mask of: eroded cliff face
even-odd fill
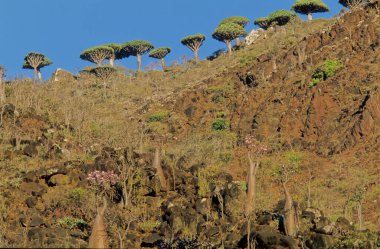
[[[198,127],[208,119],[212,119],[216,110],[206,109],[208,103],[215,102],[216,94],[212,88],[220,87],[219,92],[226,101],[215,105],[221,110],[228,111],[232,130],[242,135],[250,133],[284,145],[299,146],[325,156],[340,153],[361,144],[366,144],[368,148],[373,150],[379,145],[380,135],[379,125],[380,117],[379,94],[380,62],[380,35],[379,16],[374,9],[348,12],[328,28],[318,33],[305,38],[295,46],[287,51],[279,51],[274,55],[262,55],[250,66],[243,69],[237,68],[211,80],[201,87],[191,90],[179,97],[175,104],[174,110],[180,110],[184,112],[191,112],[190,125]],[[333,76],[313,87],[308,86],[312,79],[312,74],[316,67],[328,59],[340,59],[345,66]]]

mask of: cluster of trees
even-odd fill
[[[149,57],[157,59],[161,61],[162,68],[165,69],[165,56],[171,52],[171,48],[165,47],[154,48],[153,44],[144,40],[135,40],[120,44],[113,43],[89,48],[80,54],[81,59],[97,64],[88,70],[97,74],[98,71],[105,72],[103,71],[112,72],[115,60],[119,60],[133,56],[137,57],[137,71],[141,72],[141,65],[142,55],[149,53]],[[291,10],[279,10],[271,13],[266,17],[262,17],[254,20],[254,24],[265,30],[272,26],[277,25],[281,26],[298,17],[295,12],[302,14],[307,15],[308,21],[312,21],[312,13],[325,12],[330,11],[327,5],[320,0],[298,0],[292,5]],[[226,43],[228,50],[228,54],[232,53],[232,41],[236,39],[236,46],[240,43],[239,38],[248,35],[244,27],[250,22],[246,17],[240,16],[233,16],[222,20],[212,34],[213,39]],[[42,78],[40,69],[53,63],[41,53],[31,52],[25,56],[24,60],[23,69],[34,69],[34,83],[38,78],[41,82]],[[206,39],[206,35],[200,33],[184,37],[180,42],[187,47],[193,52],[195,62],[199,61],[198,51]],[[339,0],[339,3],[348,8],[356,8],[368,3],[368,0]],[[109,66],[103,65],[105,60],[109,60]]]

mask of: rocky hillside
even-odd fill
[[[117,77],[107,88],[99,87],[95,79],[68,76],[45,86],[29,86],[24,82],[10,82],[8,88],[8,103],[1,108],[1,172],[5,177],[1,183],[0,214],[3,220],[1,228],[1,246],[44,247],[87,247],[93,227],[99,228],[111,247],[140,248],[246,248],[248,239],[257,248],[375,248],[379,246],[380,202],[380,25],[379,6],[375,5],[355,10],[328,21],[318,20],[311,23],[295,23],[264,32],[252,45],[238,48],[232,56],[223,55],[213,60],[196,64],[189,62],[163,73],[153,72],[141,75],[137,78]],[[245,140],[248,134],[270,149],[259,157],[255,220],[248,219],[244,214],[249,163]],[[278,176],[283,167],[292,167],[293,171],[289,180],[289,190],[296,203],[299,225],[296,237],[284,233],[284,198]],[[108,205],[103,216],[96,209],[103,205],[102,196]],[[102,181],[93,180],[104,173]],[[37,96],[27,96],[31,89]],[[103,222],[105,227],[96,227]]]

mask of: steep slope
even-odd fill
[[[222,56],[214,61],[197,64],[187,63],[166,74],[155,72],[144,74],[138,79],[121,77],[112,80],[108,89],[99,89],[95,79],[72,79],[59,85],[55,83],[37,88],[40,94],[26,99],[24,86],[14,86],[10,104],[4,106],[1,113],[3,157],[0,161],[4,179],[1,185],[0,212],[3,222],[0,241],[2,246],[59,247],[83,247],[87,245],[100,197],[105,194],[110,204],[104,216],[111,247],[146,248],[198,248],[202,246],[210,248],[246,248],[248,230],[258,248],[326,248],[333,245],[343,247],[355,242],[362,248],[371,248],[378,240],[379,223],[380,181],[380,103],[380,19],[377,5],[349,12],[333,20],[296,24],[267,31],[252,45],[236,51],[233,56]],[[250,134],[271,149],[261,157],[257,183],[257,214],[255,222],[248,222],[243,212],[246,199],[245,184],[248,168],[247,149],[244,138]],[[283,194],[276,177],[281,166],[294,163],[298,168],[289,182],[289,190],[298,206],[301,219],[299,237],[284,236],[281,225],[283,210]],[[117,185],[91,185],[88,176],[95,171],[115,171],[121,179]],[[327,78],[316,84],[311,84],[314,72],[329,60],[340,61],[343,65]],[[169,186],[162,187],[152,160],[156,148],[161,148],[161,163]],[[373,231],[357,232],[359,214],[363,215],[364,227]],[[364,190],[364,195],[357,199],[358,190]],[[306,207],[308,200],[315,208]],[[291,33],[302,27],[299,34]],[[358,203],[362,208],[362,213],[358,212]]]

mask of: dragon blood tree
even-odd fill
[[[312,14],[315,13],[322,12],[326,12],[330,11],[330,10],[326,4],[321,1],[323,0],[297,0],[292,6],[292,10],[293,10],[298,13],[307,15],[308,19],[308,21],[311,21],[313,19]]]
[[[213,38],[219,41],[227,43],[229,55],[230,54],[232,53],[232,40],[233,40],[239,37],[246,36],[247,34],[246,30],[241,26],[237,24],[233,23],[226,23],[217,27],[212,35]]]
[[[267,30],[270,26],[269,19],[266,17],[261,17],[263,18],[259,18],[254,20],[254,24],[265,30]]]
[[[233,16],[223,19],[219,25],[221,25],[227,23],[234,23],[239,25],[244,28],[249,23],[249,19],[243,16]],[[236,45],[239,45],[240,43],[239,37],[237,38],[236,39]]]
[[[194,54],[194,58],[196,62],[199,62],[199,59],[198,52],[203,43],[206,38],[205,35],[201,34],[194,34],[196,35],[191,35],[184,37],[181,41],[181,43],[190,49]]]
[[[34,72],[34,82],[36,82],[37,76],[38,75],[39,82],[40,81],[42,81],[42,75],[40,71],[40,69],[47,66],[52,64],[53,62],[47,58],[41,53],[31,52],[27,54],[24,59],[23,69],[32,69]]]
[[[103,45],[104,46],[100,46],[92,47],[84,51],[80,54],[80,58],[87,61],[94,63],[98,65],[101,65],[103,62],[105,60],[112,57],[113,54],[115,53],[113,48],[109,46]]]
[[[109,44],[103,45],[109,47],[113,49],[113,53],[107,58],[109,61],[110,66],[112,66],[113,68],[115,60],[121,60],[121,59],[129,57],[129,54],[124,52],[122,49],[122,45],[120,44],[113,43]]]
[[[149,57],[155,58],[160,60],[161,62],[162,67],[163,71],[165,68],[165,64],[164,57],[171,52],[171,49],[168,47],[161,47],[153,50],[149,53]]]
[[[285,25],[290,21],[295,18],[297,18],[297,14],[292,11],[286,10],[277,10],[279,11],[272,12],[267,18],[270,26],[274,24],[281,26]]]
[[[138,70],[136,71],[140,72],[141,70],[141,56],[146,53],[147,53],[154,48],[154,45],[147,41],[143,40],[133,40],[123,44],[121,48],[124,54],[125,53],[137,57]]]

